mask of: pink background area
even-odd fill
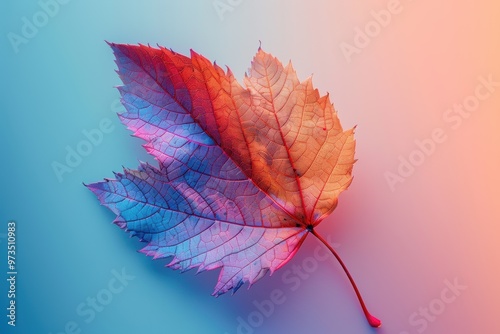
[[[500,86],[454,129],[443,118],[447,110],[474,94],[480,76],[500,82],[500,6],[490,2],[402,1],[399,13],[392,16],[389,24],[371,37],[368,45],[347,60],[340,48],[342,41],[354,46],[355,27],[363,29],[374,20],[370,12],[388,8],[388,1],[348,2],[316,2],[307,5],[292,1],[289,5],[270,5],[275,20],[265,20],[257,28],[263,41],[263,47],[284,60],[291,58],[301,79],[314,72],[314,84],[323,93],[328,90],[345,128],[357,124],[357,161],[354,171],[354,181],[350,189],[342,195],[336,212],[317,229],[322,233],[330,236],[340,245],[339,252],[351,270],[373,314],[381,318],[384,324],[378,333],[497,333],[500,268],[500,212],[499,207],[500,187]],[[322,263],[321,268],[291,298],[295,302],[280,306],[279,315],[266,321],[265,327],[278,331],[295,314],[312,327],[319,322],[334,333],[372,333],[365,325],[347,281],[333,264]],[[384,175],[388,172],[397,173],[400,155],[407,158],[418,148],[414,141],[429,139],[434,128],[441,128],[446,137],[413,173],[391,189]],[[227,16],[235,26],[246,25],[241,31],[254,30],[249,26],[257,11],[249,1]],[[452,303],[440,303],[442,289],[455,280],[466,287]],[[299,264],[316,245],[316,240],[310,240],[292,263]],[[422,308],[431,308],[427,319]]]

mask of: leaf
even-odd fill
[[[315,233],[314,228],[335,209],[340,193],[351,184],[355,145],[353,129],[344,131],[328,96],[320,96],[310,79],[300,82],[291,64],[284,66],[273,56],[259,49],[244,80],[244,87],[238,83],[229,69],[225,70],[193,51],[187,57],[162,47],[110,44],[115,54],[120,76],[124,85],[118,88],[127,111],[119,115],[122,122],[138,137],[145,140],[144,148],[158,160],[158,167],[142,163],[137,170],[125,169],[123,173],[116,174],[116,179],[88,185],[102,203],[116,214],[115,223],[147,244],[141,251],[154,259],[172,257],[169,268],[184,270],[196,268],[200,271],[222,268],[213,294],[219,295],[231,290],[235,291],[247,281],[251,286],[268,272],[272,273],[284,265],[293,257],[308,234]]]

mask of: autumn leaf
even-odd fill
[[[225,70],[193,51],[187,57],[162,47],[110,44],[115,54],[119,75],[124,85],[119,88],[126,111],[119,115],[122,122],[138,137],[146,141],[143,147],[158,160],[158,166],[142,163],[137,170],[126,169],[114,179],[87,185],[97,196],[101,203],[116,214],[115,224],[147,244],[141,252],[156,259],[172,257],[169,267],[185,271],[195,267],[199,271],[221,268],[214,295],[220,295],[230,290],[234,292],[246,282],[251,285],[268,273],[272,273],[287,263],[296,253],[308,234],[313,234],[327,246],[340,262],[354,287],[366,316],[372,326],[380,326],[380,321],[369,314],[350,275],[337,254],[313,229],[336,208],[339,194],[351,184],[355,148],[354,129],[344,131],[328,95],[320,96],[310,79],[300,82],[291,64],[284,66],[275,58],[259,48],[241,87],[229,69]]]

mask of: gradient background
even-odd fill
[[[256,309],[252,302],[268,299],[274,289],[282,289],[286,298],[254,332],[269,333],[415,334],[421,327],[410,323],[409,316],[439,299],[445,280],[456,280],[468,288],[423,330],[429,334],[498,333],[498,301],[500,297],[500,173],[500,87],[456,130],[442,119],[446,110],[473,93],[479,77],[491,75],[500,82],[500,6],[492,1],[401,1],[402,10],[349,63],[338,47],[343,42],[353,44],[354,32],[373,20],[370,11],[386,9],[389,1],[231,1],[233,9],[219,16],[211,1],[69,1],[16,54],[7,37],[8,32],[21,33],[24,15],[30,20],[41,9],[37,1],[4,0],[0,5],[1,112],[0,217],[0,247],[6,255],[6,226],[9,219],[17,222],[18,248],[17,327],[7,329],[4,311],[0,312],[0,333],[63,333],[68,321],[76,321],[82,333],[237,333],[238,317],[246,318]],[[182,273],[163,268],[164,261],[152,261],[136,251],[141,245],[111,224],[113,217],[82,184],[110,177],[123,166],[135,168],[138,160],[151,160],[116,117],[118,93],[112,86],[120,84],[111,50],[103,41],[160,44],[185,54],[191,48],[222,65],[227,63],[240,81],[261,41],[263,48],[285,62],[291,58],[301,80],[314,73],[314,85],[323,93],[329,92],[345,128],[357,125],[357,159],[352,186],[341,197],[337,211],[317,229],[325,236],[330,236],[357,282],[372,313],[382,319],[384,326],[376,331],[367,325],[348,281],[333,258],[324,261],[293,291],[283,281],[283,273],[308,260],[319,243],[310,237],[293,260],[270,278],[266,277],[249,290],[241,289],[235,296],[210,297],[218,273]],[[416,147],[414,141],[428,138],[435,127],[442,128],[448,136],[413,174],[391,192],[383,173],[397,170],[400,155],[407,157]],[[67,145],[73,148],[85,138],[81,131],[97,128],[102,119],[110,119],[115,127],[61,183],[50,166],[55,161],[64,163]],[[114,270],[124,269],[135,278],[89,323],[75,312],[78,305],[106,288]],[[1,279],[0,306],[5,310],[7,286]],[[0,266],[5,277],[6,256],[2,254]]]

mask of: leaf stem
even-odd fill
[[[368,322],[372,327],[381,327],[381,321],[377,318],[371,315],[368,310],[355,283],[352,277],[347,268],[336,251],[329,245],[327,241],[312,228],[308,229],[308,230],[326,246],[331,252],[335,257],[342,267],[344,271],[349,279],[352,286],[355,292]]]

